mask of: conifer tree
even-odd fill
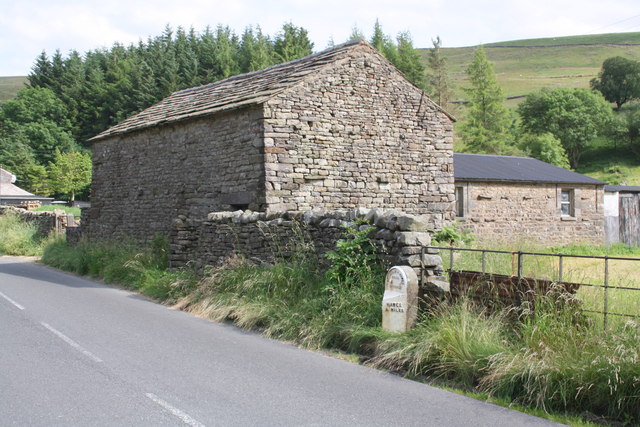
[[[308,37],[308,32],[304,28],[295,26],[291,23],[285,23],[281,31],[276,38],[274,42],[274,52],[275,56],[279,62],[286,62],[313,54],[313,44]]]
[[[393,41],[390,37],[384,34],[382,27],[377,18],[374,26],[374,30],[372,36],[370,40],[370,44],[391,62],[396,64],[397,60],[397,50],[396,46]]]
[[[228,26],[223,26],[219,25],[216,30],[214,49],[214,60],[215,64],[214,71],[215,80],[224,79],[232,75],[238,74],[240,70],[238,58],[239,49],[239,45],[237,37]]]
[[[182,27],[178,27],[176,34],[175,45],[175,54],[177,65],[177,71],[178,79],[177,83],[179,88],[187,88],[199,85],[198,76],[198,60],[196,52],[194,48],[193,42],[185,32]]]
[[[40,87],[44,88],[49,86],[51,82],[52,65],[44,49],[37,58],[28,77],[29,85],[32,87]]]
[[[407,79],[415,84],[422,89],[426,89],[425,82],[425,68],[423,64],[419,53],[414,47],[410,34],[407,32],[402,32],[397,37],[397,53],[395,63],[396,67],[404,74]]]
[[[427,86],[432,99],[443,108],[449,110],[449,104],[452,95],[448,73],[447,69],[446,60],[443,56],[441,51],[442,41],[438,35],[435,39],[432,40],[433,48],[429,51],[427,59],[429,68],[427,80]]]
[[[475,51],[473,60],[466,70],[472,87],[464,89],[469,97],[468,111],[466,119],[462,126],[462,138],[467,148],[472,152],[494,154],[507,154],[513,142],[509,129],[512,122],[508,110],[503,106],[504,97],[502,89],[498,85],[492,64],[488,61],[484,48],[480,45]]]
[[[244,31],[240,45],[239,54],[239,64],[242,72],[250,72],[259,70],[274,65],[273,54],[273,47],[268,37],[263,34],[260,27],[257,25],[255,32],[252,27],[247,27]]]

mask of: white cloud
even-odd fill
[[[0,75],[26,75],[36,57],[44,49],[50,54],[58,47],[64,54],[73,48],[81,52],[100,47],[109,47],[116,41],[126,44],[160,34],[166,25],[192,27],[201,32],[206,25],[228,25],[238,33],[249,25],[260,25],[266,34],[275,34],[287,20],[307,29],[318,50],[325,48],[331,37],[337,43],[345,41],[355,25],[369,37],[375,20],[379,19],[385,32],[394,36],[401,31],[409,30],[417,47],[427,47],[437,34],[442,38],[445,46],[464,46],[508,40],[621,31],[640,31],[640,8],[635,0],[611,0],[607,2],[592,0],[489,0],[481,2],[474,0],[328,0],[273,0],[268,2],[257,0],[184,0],[180,2],[165,0],[110,0],[99,2],[89,2],[85,0],[22,0],[18,3],[1,0],[3,12],[0,16]]]

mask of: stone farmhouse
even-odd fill
[[[549,245],[586,242],[604,244],[604,182],[532,158],[456,153],[454,158],[456,206],[455,215],[462,229],[470,230],[480,241],[497,242],[529,241]]]
[[[371,46],[361,41],[354,41],[298,60],[202,86],[176,92],[157,104],[127,119],[93,138],[93,161],[92,206],[82,223],[92,240],[126,235],[145,241],[158,233],[167,233],[176,219],[205,218],[213,211],[250,210],[267,214],[276,212],[366,208],[388,208],[423,217],[429,227],[436,228],[453,219],[454,190],[452,140],[452,118],[415,86]]]

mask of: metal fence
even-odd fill
[[[483,275],[500,274],[510,269],[510,277],[519,282],[523,280],[550,280],[560,285],[565,284],[576,285],[576,281],[567,276],[566,267],[567,262],[572,259],[586,259],[602,261],[603,269],[601,279],[602,284],[594,283],[601,280],[591,280],[591,284],[580,280],[578,284],[580,288],[587,288],[600,289],[602,293],[602,301],[592,301],[592,307],[584,306],[582,311],[602,315],[604,329],[608,329],[609,317],[640,319],[640,258],[605,256],[576,255],[515,251],[507,251],[451,247],[427,246],[422,248],[422,254],[433,253],[435,249],[439,250],[442,256],[445,269],[449,274],[450,279],[456,272],[469,271]],[[613,261],[622,261],[632,263],[632,268],[627,274],[633,275],[627,279],[633,282],[637,274],[637,286],[625,286],[620,278],[611,267]],[[527,260],[535,257],[543,257],[558,258],[555,262],[543,263],[541,268],[546,268],[544,272],[540,271],[540,267],[535,271],[524,271]],[[491,271],[497,268],[487,264],[488,257],[493,254],[510,257],[510,265],[503,260],[499,263],[501,271]],[[624,299],[624,304],[615,304],[612,308],[611,299],[611,294],[616,291],[631,292],[629,299]],[[459,254],[474,253],[481,257],[470,263],[466,260],[460,260]],[[618,310],[620,305],[627,309],[623,312]],[[456,264],[466,267],[456,269]],[[476,269],[469,269],[469,263]],[[601,304],[601,311],[596,305]]]

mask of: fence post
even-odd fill
[[[482,274],[485,275],[486,273],[486,251],[484,248],[482,251]]]
[[[522,251],[518,251],[517,266],[517,274],[518,280],[521,280],[522,278],[522,266],[523,268],[522,262],[522,258],[523,254]]]
[[[562,283],[563,279],[563,256],[561,253],[559,256],[559,273],[558,282],[561,283]]]
[[[606,334],[607,328],[608,303],[609,274],[609,257],[605,255],[605,261],[604,284],[604,296],[603,325],[604,331]]]
[[[453,245],[451,245],[449,249],[449,271],[450,279],[453,271],[454,256],[453,255]]]

